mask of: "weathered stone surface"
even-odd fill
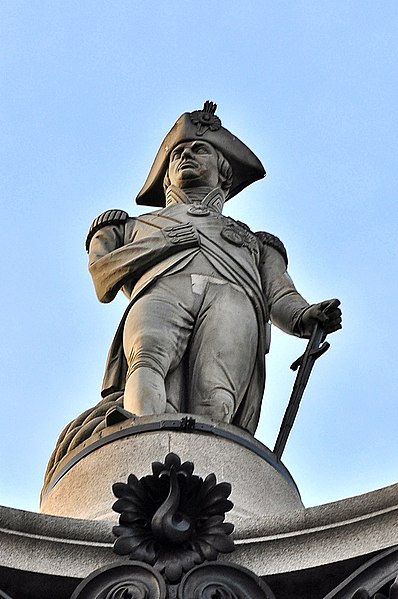
[[[361,557],[366,561],[368,555],[396,545],[398,537],[398,484],[367,494],[312,508],[255,518],[251,520],[234,517],[236,550],[230,560],[225,557],[223,561],[232,561],[251,570],[260,577],[294,572],[298,573],[331,564],[335,564]],[[81,580],[98,568],[114,563],[112,523],[105,521],[93,521],[65,518],[0,507],[0,575],[4,568],[16,572],[30,572]],[[18,574],[13,577],[18,580]]]
[[[376,491],[335,502],[281,515],[272,515],[254,520],[250,523],[235,520],[236,527],[239,532],[239,538],[234,556],[235,560],[263,575],[312,568],[329,563],[337,562],[368,554],[396,545],[398,538],[398,483]]]
[[[118,391],[124,396],[124,408],[137,416],[181,412],[210,416],[218,422],[235,424],[254,434],[258,422],[265,381],[264,357],[268,350],[270,321],[287,333],[309,338],[317,322],[326,334],[341,328],[340,300],[329,300],[311,305],[299,294],[287,272],[286,252],[280,240],[268,233],[251,231],[248,226],[222,215],[224,203],[245,187],[266,175],[261,162],[249,148],[222,126],[214,103],[206,102],[203,109],[181,115],[162,143],[143,188],[137,199],[138,203],[160,207],[156,211],[132,218],[124,210],[109,210],[95,219],[89,231],[86,244],[89,255],[89,267],[99,301],[111,302],[121,289],[131,301],[120,323],[109,353],[102,392],[104,398]]]
[[[102,565],[114,561],[114,556],[111,549],[113,540],[110,523],[105,522],[85,521],[67,518],[61,518],[4,507],[0,507],[0,567],[5,567],[10,569],[55,575],[63,575],[75,578],[83,578],[96,568],[98,563]]]
[[[183,461],[189,460],[195,463],[195,473],[203,477],[211,472],[215,473],[218,481],[232,482],[231,500],[235,505],[230,517],[246,519],[270,514],[304,509],[297,488],[284,466],[274,460],[271,452],[247,433],[230,425],[217,425],[208,418],[196,418],[195,428],[184,432],[176,427],[188,416],[180,414],[161,420],[154,416],[143,417],[122,426],[115,426],[109,429],[110,434],[93,439],[91,445],[76,448],[76,452],[68,456],[60,465],[58,476],[62,475],[57,482],[57,472],[42,499],[41,510],[50,514],[95,519],[116,519],[111,507],[114,501],[112,483],[126,480],[129,474],[133,473],[139,478],[150,473],[152,462],[162,459],[171,451],[177,453]],[[168,421],[170,430],[166,430]],[[174,430],[170,428],[175,423]]]

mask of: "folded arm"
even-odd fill
[[[138,239],[134,227],[134,219],[129,219],[128,223],[114,225],[110,224],[102,227],[92,236],[89,245],[89,270],[93,280],[98,299],[102,302],[107,303],[113,300],[119,290],[127,280],[136,281],[150,268],[162,260],[184,249],[198,246],[199,242],[197,234],[191,224],[187,223],[161,229],[154,228],[150,235]],[[126,225],[133,228],[130,242],[124,244],[125,230]]]

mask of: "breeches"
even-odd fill
[[[143,367],[151,370],[165,379],[183,364],[184,394],[184,404],[174,397],[167,397],[167,402],[177,411],[210,415],[221,421],[230,422],[246,393],[255,364],[258,344],[258,326],[254,308],[249,298],[238,286],[213,277],[182,273],[161,278],[142,296],[131,307],[125,323],[123,343],[125,355],[128,363],[128,377],[139,368]]]

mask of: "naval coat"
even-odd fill
[[[126,294],[130,302],[117,330],[108,355],[102,390],[103,397],[124,389],[127,365],[123,350],[123,332],[125,320],[130,308],[139,296],[150,292],[152,284],[161,277],[169,276],[177,272],[189,272],[199,254],[207,260],[221,278],[238,286],[247,294],[255,310],[258,328],[258,342],[256,362],[248,382],[246,394],[232,422],[254,434],[259,418],[265,382],[265,355],[268,351],[270,321],[286,332],[298,336],[304,336],[301,326],[301,316],[309,305],[297,291],[287,272],[287,256],[283,245],[277,237],[265,232],[254,233],[245,225],[226,216],[211,207],[201,206],[194,208],[188,204],[178,203],[132,219],[125,211],[112,210],[105,212],[94,221],[88,236],[89,268],[99,300],[106,303],[112,301],[120,289]]]

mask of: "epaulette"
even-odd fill
[[[250,228],[247,224],[242,222],[242,221],[237,220],[236,223],[242,227],[249,232],[252,233],[251,229]]]
[[[283,258],[287,268],[288,264],[288,259],[287,252],[284,245],[280,239],[274,235],[270,233],[260,231],[255,233],[258,239],[263,243],[273,248],[279,252]]]
[[[123,210],[112,209],[104,212],[95,218],[90,227],[86,240],[85,244],[87,252],[89,251],[89,246],[92,238],[97,231],[103,227],[112,224],[118,224],[126,221],[129,217],[128,213]]]

